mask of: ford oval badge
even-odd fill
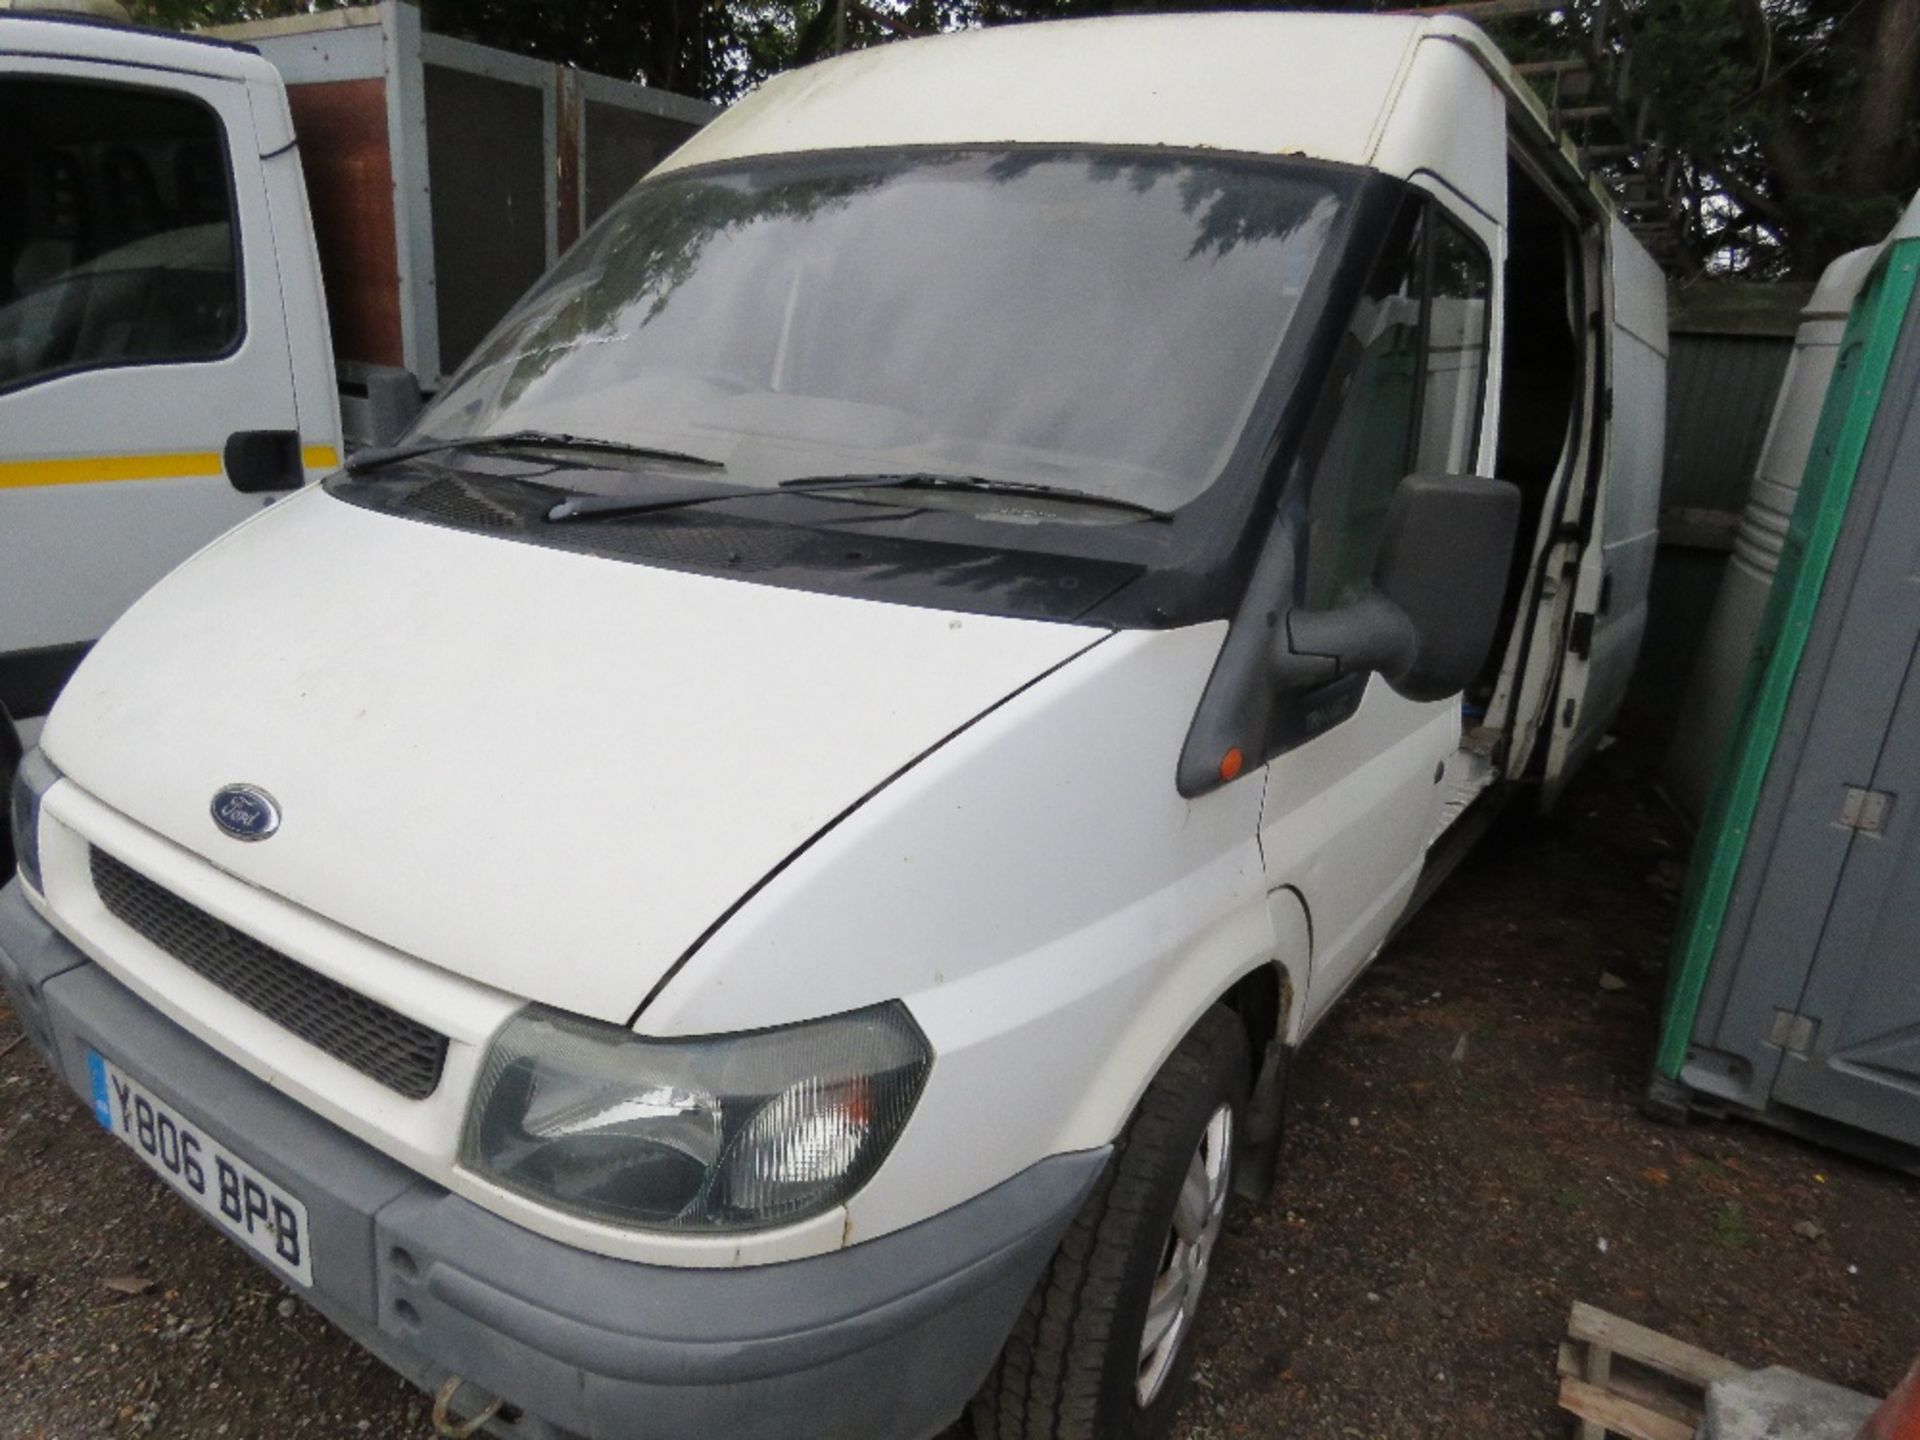
[[[212,818],[222,831],[236,839],[248,842],[264,840],[277,832],[281,818],[279,807],[272,797],[255,785],[237,784],[224,787],[214,795],[211,807]]]

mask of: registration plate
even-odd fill
[[[313,1283],[307,1211],[298,1199],[266,1178],[96,1052],[89,1052],[94,1113],[102,1126],[125,1141],[152,1168],[224,1230],[282,1274],[306,1287]]]

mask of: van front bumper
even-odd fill
[[[83,1099],[91,1094],[88,1051],[98,1051],[307,1205],[315,1282],[302,1296],[365,1348],[428,1391],[462,1376],[463,1406],[496,1396],[521,1413],[513,1425],[489,1427],[512,1437],[666,1440],[670,1437],[789,1440],[817,1437],[918,1440],[950,1425],[984,1377],[1024,1302],[1106,1159],[1106,1149],[1049,1158],[969,1202],[905,1230],[820,1257],[735,1270],[680,1269],[608,1259],[538,1236],[434,1185],[277,1092],[186,1033],[92,963],[30,908],[17,881],[0,891],[0,977],[27,1036]]]

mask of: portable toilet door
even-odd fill
[[[1737,729],[1720,771],[1695,856],[1675,952],[1654,1099],[1678,1104],[1700,1095],[1796,1126],[1839,1124],[1841,1135],[1920,1147],[1920,822],[1920,288],[1920,196],[1916,198],[1870,274],[1849,321],[1741,700]]]

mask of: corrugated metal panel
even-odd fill
[[[643,176],[699,128],[693,123],[588,100],[585,107],[584,224],[590,225]]]
[[[1672,335],[1668,375],[1666,446],[1662,495],[1663,537],[1649,600],[1649,620],[1634,680],[1616,723],[1621,731],[1662,740],[1670,731],[1719,589],[1736,518],[1745,504],[1793,345],[1791,335],[1676,332]]]
[[[423,66],[441,369],[450,374],[547,267],[545,180],[548,167],[541,88],[437,64]]]
[[[1668,416],[1663,495],[1664,506],[1737,512],[1744,505],[1792,346],[1791,337],[1676,334],[1672,340],[1668,376]]]

